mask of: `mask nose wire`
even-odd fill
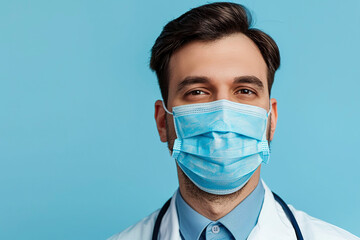
[[[173,115],[173,113],[168,110],[165,105],[164,101],[162,101],[162,104],[164,109],[168,114]]]

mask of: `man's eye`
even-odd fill
[[[248,95],[254,94],[254,92],[248,89],[241,89],[237,91],[239,92],[237,93]]]
[[[206,94],[204,91],[200,90],[194,90],[189,92],[185,95],[201,95]]]

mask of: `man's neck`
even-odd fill
[[[228,195],[216,195],[207,193],[201,190],[194,185],[184,174],[178,166],[177,168],[180,188],[180,192],[185,202],[189,204],[193,209],[210,220],[215,221],[225,216],[231,211],[247,197],[256,187],[259,181],[260,175],[260,167],[255,171],[253,175],[248,182],[243,188],[236,192]]]

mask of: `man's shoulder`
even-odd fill
[[[359,238],[343,229],[331,224],[321,220],[313,217],[302,211],[296,209],[289,204],[289,208],[290,208],[294,214],[303,235],[304,239],[317,239],[338,240],[342,239],[351,240],[360,240]]]
[[[123,231],[119,233],[114,235],[108,239],[106,240],[123,240],[128,239],[135,240],[139,239],[140,240],[150,240],[152,236],[152,233],[156,218],[159,212],[159,210],[157,210],[137,223],[129,227]]]

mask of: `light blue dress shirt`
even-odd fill
[[[258,217],[259,216],[264,198],[265,191],[261,181],[259,183],[252,193],[230,212],[225,216],[217,221],[212,221],[203,216],[190,207],[184,200],[181,195],[179,189],[176,200],[176,205],[179,221],[180,234],[183,240],[216,240],[224,239],[246,240],[252,230],[257,223]]]

